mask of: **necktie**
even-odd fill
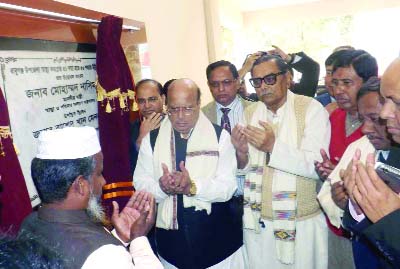
[[[230,111],[230,109],[228,108],[221,108],[221,110],[223,114],[223,116],[221,118],[221,127],[226,130],[230,133],[231,133],[231,128],[230,121],[228,115],[228,114]]]
[[[382,152],[380,152],[378,157],[378,161],[384,163],[386,163],[386,160],[383,156]]]

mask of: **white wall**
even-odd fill
[[[138,21],[145,22],[147,39],[149,47],[151,65],[152,77],[162,83],[172,78],[176,78],[187,77],[192,79],[198,84],[202,91],[202,105],[211,100],[211,96],[206,83],[206,79],[205,70],[208,64],[208,57],[204,8],[202,0],[94,0],[58,0],[61,2]]]

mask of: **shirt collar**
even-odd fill
[[[389,152],[391,151],[387,150],[383,151],[385,150],[377,150],[376,155],[377,160],[379,158],[379,154],[382,154],[383,157],[386,161],[388,158]]]
[[[240,101],[240,99],[238,95],[236,95],[235,99],[227,106],[223,106],[223,105],[217,102],[216,103],[217,110],[220,110],[222,108],[228,108],[232,110],[233,110],[233,109]]]

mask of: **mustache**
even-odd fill
[[[267,89],[261,89],[259,92],[259,96],[261,97],[265,95],[271,95],[273,92],[273,90]]]

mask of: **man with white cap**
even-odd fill
[[[112,266],[116,268],[163,268],[161,264],[152,251],[145,236],[155,222],[154,199],[150,194],[143,192],[136,192],[131,198],[124,209],[120,213],[117,202],[113,202],[113,212],[111,221],[115,229],[113,233],[116,237],[105,230],[101,223],[104,217],[100,203],[101,191],[105,181],[102,175],[103,157],[96,131],[93,127],[71,127],[43,132],[39,137],[38,153],[32,162],[31,169],[32,177],[43,204],[38,211],[31,214],[25,219],[20,232],[21,239],[27,235],[34,234],[39,242],[62,255],[66,268],[108,268]],[[124,248],[130,243],[129,252]]]

